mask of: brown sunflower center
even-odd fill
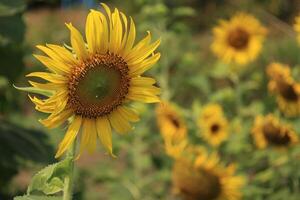
[[[178,119],[174,116],[171,114],[167,116],[169,117],[168,118],[173,125],[177,128],[181,127],[180,126],[180,123]]]
[[[236,28],[236,29],[231,31],[228,36],[227,40],[228,40],[229,45],[236,49],[240,50],[246,48],[248,45],[249,40],[250,36],[248,32],[241,28]]]
[[[284,81],[279,81],[277,84],[278,89],[281,96],[285,99],[291,101],[296,101],[298,100],[298,96],[295,90],[295,89],[292,84],[287,83]]]
[[[289,144],[291,139],[289,135],[285,130],[283,133],[283,130],[281,128],[277,127],[272,123],[270,122],[268,122],[264,124],[263,128],[263,132],[264,136],[268,142],[274,145],[278,145],[278,146],[282,145],[283,146]]]
[[[130,80],[128,73],[129,70],[126,62],[120,57],[110,53],[98,54],[94,55],[79,66],[75,67],[69,80],[69,103],[77,115],[81,115],[82,117],[95,118],[107,115],[113,111],[117,107],[122,104],[125,98],[128,93]]]
[[[203,169],[196,169],[193,167],[187,165],[187,163],[176,163],[173,170],[173,180],[174,186],[180,190],[180,193],[183,197],[183,199],[190,200],[213,200],[220,196],[222,192],[222,186],[219,177],[211,172]]]
[[[215,123],[216,124],[214,124],[210,127],[212,135],[213,134],[219,133],[218,132],[220,129],[220,125]]]

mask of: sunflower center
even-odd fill
[[[176,163],[174,168],[173,175],[173,179],[175,186],[179,189],[182,196],[186,199],[190,199],[201,200],[203,199],[208,200],[212,200],[218,198],[222,192],[222,186],[220,182],[220,178],[216,175],[209,171],[202,169],[197,169],[188,165],[187,163]]]
[[[172,115],[169,115],[168,117],[172,124],[177,128],[181,127],[180,126],[180,123],[178,119]]]
[[[289,144],[289,143],[291,139],[287,132],[286,131],[282,132],[282,131],[279,127],[275,127],[273,123],[269,122],[268,122],[264,124],[263,129],[263,133],[268,142],[274,145],[285,145]]]
[[[236,28],[236,29],[231,31],[228,36],[228,41],[229,45],[236,49],[240,50],[246,48],[248,44],[250,36],[248,32],[241,28]]]
[[[128,92],[130,80],[128,73],[129,69],[125,61],[120,56],[108,53],[106,54],[98,54],[94,55],[79,66],[75,67],[69,80],[69,103],[77,115],[81,115],[82,117],[95,118],[110,114],[115,108],[122,104]]]
[[[214,134],[219,133],[217,132],[221,129],[220,128],[219,124],[214,124],[209,128],[211,129],[211,133]]]
[[[277,84],[280,95],[285,99],[291,101],[296,101],[298,100],[298,96],[292,84],[287,83],[283,81],[281,81]]]

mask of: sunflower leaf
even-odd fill
[[[18,87],[14,85],[13,86],[13,87],[19,90],[31,93],[43,95],[49,97],[52,95],[52,92],[45,90],[40,89],[33,87]]]
[[[63,190],[64,184],[64,178],[68,175],[70,168],[72,160],[71,158],[66,158],[66,159],[54,164],[50,165],[43,169],[34,176],[27,190],[27,194],[29,195],[36,192],[42,192],[47,195],[51,195],[59,192]]]
[[[30,195],[27,195],[23,196],[18,196],[13,199],[16,200],[60,200],[63,198],[58,196],[57,197],[55,196],[42,196]]]

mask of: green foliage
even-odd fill
[[[26,129],[16,125],[4,120],[0,120],[0,153],[1,151],[0,160],[0,182],[7,187],[1,187],[1,192],[6,193],[8,184],[10,178],[17,173],[20,167],[25,165],[23,161],[31,161],[41,163],[46,163],[51,161],[53,159],[49,159],[49,155],[52,155],[53,153],[52,147],[48,143],[48,139],[45,134],[39,131],[34,130],[30,129]]]
[[[50,195],[55,194],[63,190],[64,186],[64,181],[65,177],[69,174],[69,171],[71,166],[71,162],[73,162],[73,160],[69,158],[66,159],[59,162],[48,166],[40,171],[32,178],[31,183],[27,189],[27,193],[28,195],[33,194],[40,192],[44,193],[46,195]]]
[[[28,195],[24,195],[26,196],[19,196],[14,198],[14,200],[61,200],[62,198],[63,197],[58,197],[44,196]]]

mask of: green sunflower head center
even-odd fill
[[[275,145],[281,146],[282,145],[284,146],[289,144],[291,140],[291,139],[287,131],[288,130],[283,129],[282,127],[276,126],[271,122],[266,122],[263,127],[263,132],[264,136],[269,143]]]
[[[241,50],[247,47],[249,42],[250,36],[248,32],[242,28],[239,27],[229,32],[228,39],[227,37],[229,45],[236,49]]]
[[[176,188],[180,190],[180,195],[183,196],[183,199],[194,200],[198,200],[202,199],[209,200],[213,200],[218,198],[222,192],[222,186],[220,181],[220,177],[209,171],[204,169],[197,169],[193,166],[192,166],[185,162],[177,161],[174,167],[173,172],[173,183]]]
[[[280,95],[285,99],[289,101],[297,101],[299,97],[298,96],[298,95],[295,90],[294,86],[292,84],[288,83],[285,81],[278,81],[277,85]]]
[[[118,90],[120,82],[121,75],[120,74],[117,70],[113,69],[106,68],[104,65],[100,65],[93,68],[86,72],[85,76],[81,79],[78,85],[77,90],[79,96],[82,100],[86,99],[91,103],[97,104],[101,102],[107,98],[109,98],[113,96],[115,91]]]
[[[106,54],[97,54],[87,60],[79,66],[74,67],[74,71],[70,77],[69,84],[69,103],[77,115],[90,118],[95,118],[107,115],[113,111],[117,107],[122,104],[125,98],[128,93],[130,80],[128,73],[129,69],[125,61],[116,55],[108,53]]]

